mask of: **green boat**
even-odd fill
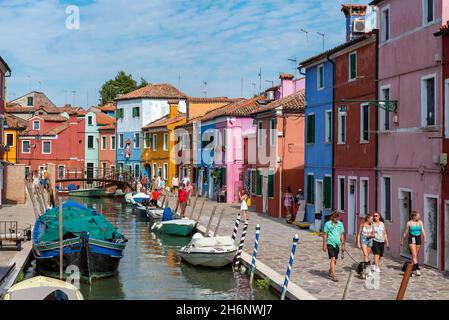
[[[191,235],[196,225],[196,221],[188,219],[176,219],[174,220],[157,222],[153,224],[152,229],[154,231],[159,231],[166,234],[170,235],[179,236],[185,237]]]
[[[74,190],[69,192],[69,196],[76,197],[104,197],[106,193],[106,190],[104,189],[96,188],[92,188],[90,189],[86,189]]]

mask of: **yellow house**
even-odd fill
[[[149,124],[143,127],[143,144],[142,161],[144,164],[144,173],[153,179],[159,176],[166,181],[166,186],[172,186],[172,179],[177,174],[177,167],[175,159],[175,128],[186,123],[186,114],[178,111],[179,100],[169,100],[170,111],[168,115]]]
[[[4,160],[11,163],[19,163],[18,154],[18,133],[22,130],[27,129],[27,121],[17,117],[9,114],[5,114],[4,123],[4,135],[3,140],[5,143],[6,149],[4,155]]]

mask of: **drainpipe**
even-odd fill
[[[375,210],[378,211],[378,196],[379,198],[378,185],[379,180],[378,173],[379,173],[377,169],[379,161],[379,132],[378,134],[379,126],[379,112],[378,107],[376,107],[375,120],[375,133],[376,131],[375,138]],[[377,101],[379,97],[379,58],[378,60],[379,54],[379,34],[378,29],[374,29],[373,32],[375,34],[376,38],[376,77],[375,75],[376,86],[375,90],[376,96]]]
[[[335,143],[335,138],[334,129],[335,123],[334,119],[335,99],[335,69],[334,71],[335,66],[335,62],[330,59],[330,54],[326,55],[326,60],[332,64],[333,70],[333,78],[332,99],[332,111],[333,109],[332,116],[332,166],[331,164],[332,172],[332,182],[331,191],[332,189],[331,198],[331,212],[332,210],[333,205],[334,206],[333,202],[334,188],[334,173],[335,175],[334,161],[335,147],[334,149]],[[324,219],[322,215],[322,223]]]

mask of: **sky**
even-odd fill
[[[150,83],[171,83],[190,96],[203,97],[221,96],[236,97],[251,97],[254,92],[254,82],[259,92],[259,67],[262,71],[262,90],[279,82],[279,72],[297,73],[295,60],[299,61],[322,52],[322,37],[316,32],[325,33],[325,48],[329,49],[345,41],[345,19],[340,5],[351,1],[323,0],[131,0],[0,0],[0,53],[12,70],[12,76],[7,81],[7,100],[13,100],[33,90],[42,91],[59,107],[67,103],[83,107],[99,104],[99,90],[102,84],[113,77],[121,70],[131,74],[138,82],[142,76]],[[66,13],[67,6],[76,6],[79,10],[79,29],[67,28],[66,21],[72,22],[72,12]],[[368,4],[368,0],[352,1],[353,3]]]

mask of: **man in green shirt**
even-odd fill
[[[335,211],[331,213],[331,219],[325,223],[323,231],[324,231],[323,242],[323,251],[326,252],[327,250],[330,261],[330,269],[328,275],[333,281],[337,282],[338,280],[336,277],[335,269],[340,249],[340,247],[343,253],[345,250],[344,224],[339,220],[339,213]]]

